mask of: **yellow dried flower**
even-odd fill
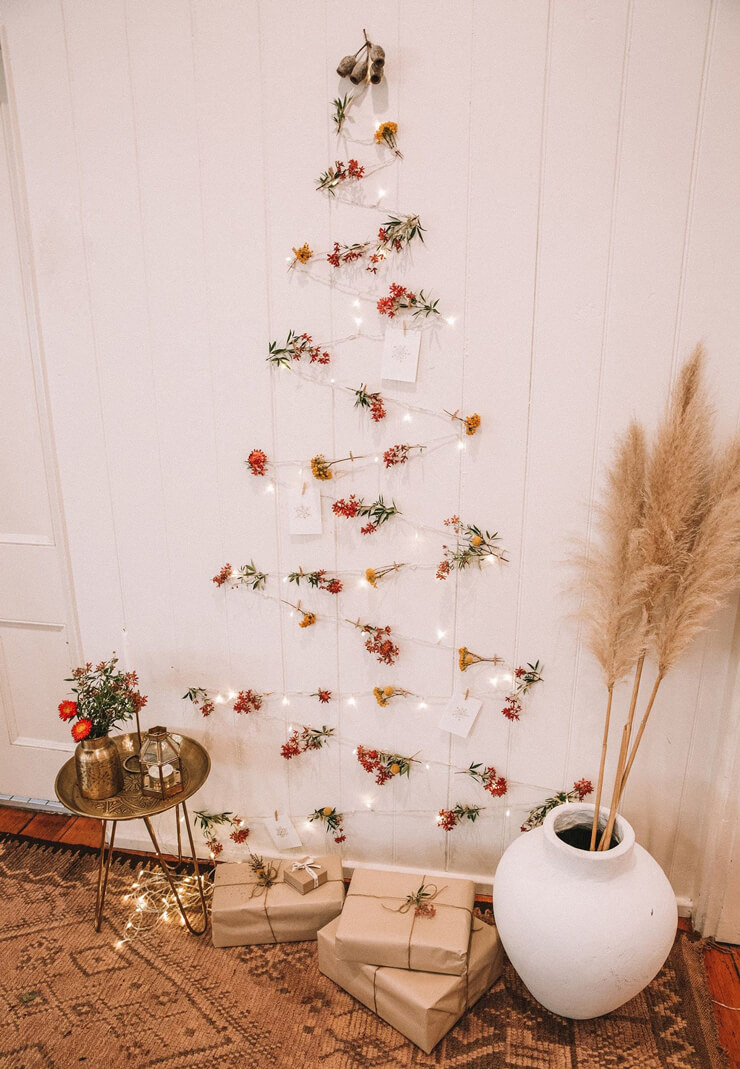
[[[459,665],[460,671],[464,672],[471,665],[475,662],[475,657],[467,648],[463,647],[459,649]]]
[[[314,478],[321,481],[331,480],[333,476],[331,469],[323,454],[315,455],[311,460],[311,468]]]
[[[477,547],[481,545],[483,540],[480,535],[473,535],[471,539],[471,546]]]
[[[375,570],[371,568],[366,569],[365,578],[367,583],[373,587],[377,587],[377,579]]]
[[[470,416],[465,418],[466,434],[470,436],[475,434],[481,423],[481,418],[476,412]]]
[[[373,692],[377,703],[382,707],[388,706],[389,701],[386,697],[382,688],[378,687],[374,687]]]
[[[312,626],[316,621],[316,615],[311,612],[305,612],[299,624],[300,628],[306,628]]]
[[[314,255],[313,250],[309,247],[308,243],[304,243],[300,248],[293,248],[292,250],[297,261],[303,264],[307,263],[310,258]]]
[[[389,685],[384,688],[384,694],[388,697],[392,697],[395,692],[395,688]]]
[[[395,138],[398,130],[398,124],[392,121],[388,121],[381,124],[376,131],[374,136],[376,143],[387,141],[391,138]]]
[[[394,776],[400,772],[400,765],[395,762],[390,765],[390,771]]]
[[[328,817],[331,813],[333,808],[329,806],[325,806],[322,810],[322,815]]]

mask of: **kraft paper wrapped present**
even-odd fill
[[[339,958],[366,964],[461,976],[467,970],[467,958],[474,898],[473,881],[445,877],[433,880],[415,874],[359,869],[354,872],[336,934],[336,953]],[[409,905],[407,897],[416,893],[422,883],[429,896],[426,900],[435,910],[435,916],[418,916],[413,904]]]
[[[221,864],[216,867],[212,907],[212,940],[215,947],[241,946],[253,944],[315,940],[318,931],[341,912],[344,897],[341,858],[327,856],[316,859],[327,872],[327,881],[310,894],[304,895],[283,881],[284,869],[290,866],[291,861],[274,861],[278,880],[270,887],[261,886],[247,864]]]
[[[289,864],[284,868],[283,873],[285,883],[293,887],[302,894],[306,894],[327,882],[328,874],[326,868],[321,865],[320,861],[312,856],[309,856]]]
[[[500,976],[503,966],[503,950],[495,928],[474,919],[464,975],[455,976],[375,966],[340,959],[336,952],[336,940],[340,919],[336,919],[318,933],[319,970],[427,1053],[438,1043],[469,1007],[487,992]]]

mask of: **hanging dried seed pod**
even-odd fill
[[[354,68],[356,63],[356,55],[348,55],[343,57],[337,67],[337,74],[341,77],[346,77],[350,75]]]
[[[382,64],[372,63],[370,67],[370,75],[369,79],[372,84],[378,84],[382,81],[384,68]]]
[[[370,49],[368,58],[371,64],[382,68],[385,63],[385,53],[383,48],[378,45],[372,45]]]
[[[366,80],[368,69],[368,64],[366,58],[360,58],[355,64],[349,76],[352,83],[356,85]]]

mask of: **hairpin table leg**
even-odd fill
[[[159,861],[160,865],[175,899],[184,924],[193,935],[199,936],[205,933],[208,927],[208,919],[207,908],[199,874],[187,812],[183,801],[183,807],[186,825],[193,850],[193,859],[202,907],[203,927],[199,929],[193,927],[182,905],[178,891],[170,870],[162,854],[150,819],[145,816],[143,818]]]
[[[106,844],[107,820],[102,820],[101,825],[101,838],[99,854],[98,884],[97,889],[95,917],[95,929],[98,933],[101,928],[109,872],[114,844],[116,828],[116,821],[111,821],[111,836],[106,859]]]

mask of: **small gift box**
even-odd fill
[[[343,960],[337,956],[336,939],[341,918],[333,921],[318,933],[318,959],[320,971],[357,999],[428,1054],[460,1018],[499,978],[503,967],[503,951],[495,928],[474,919],[470,937],[465,972],[459,976],[382,967]]]
[[[301,894],[305,894],[317,888],[326,883],[328,876],[327,870],[314,857],[308,857],[288,865],[284,869],[284,882],[294,888]]]
[[[462,976],[466,969],[474,896],[473,881],[448,878],[434,882],[416,874],[358,869],[353,875],[336,934],[336,955],[343,959],[367,964]]]
[[[268,886],[253,872],[248,864],[221,864],[216,867],[212,905],[212,939],[214,947],[222,947],[269,943],[315,940],[318,931],[341,912],[344,896],[341,859],[337,857],[322,857],[317,860],[326,873],[326,882],[309,895],[304,895],[283,881],[284,872],[291,862],[279,861],[268,863],[275,880]]]

